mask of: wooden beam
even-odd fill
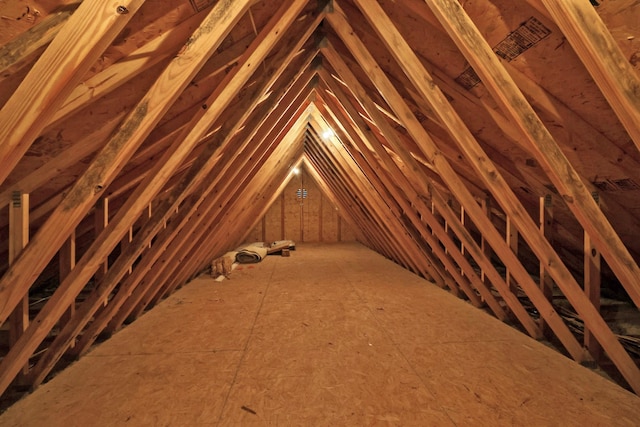
[[[492,222],[491,218],[492,214],[491,209],[491,198],[490,194],[486,194],[480,201],[481,206],[484,213],[489,218],[489,222]],[[484,254],[489,261],[491,260],[492,252],[490,245],[487,242],[483,232],[481,235],[481,249]],[[482,268],[481,277],[483,282],[487,280],[485,271]]]
[[[269,191],[270,184],[263,184],[272,177],[273,182],[284,179],[273,170],[278,170],[277,164],[286,165],[300,156],[300,144],[293,141],[299,140],[304,124],[304,114],[297,115],[287,128],[286,135],[276,141],[263,141],[270,147],[261,153],[256,163],[246,163],[241,174],[237,170],[229,172],[238,176],[235,180],[223,180],[228,190],[217,193],[210,192],[217,201],[209,206],[209,211],[199,217],[204,218],[208,227],[202,232],[203,227],[195,223],[189,238],[177,242],[176,255],[181,254],[163,262],[165,274],[144,297],[142,301],[132,312],[132,318],[137,317],[147,305],[152,305],[167,295],[193,275],[194,270],[204,259],[208,263],[220,249],[229,244],[230,240],[242,229],[247,229],[247,213],[252,211],[251,207],[257,205],[257,199],[262,191]],[[290,166],[281,169],[288,174]],[[228,227],[220,227],[220,224],[228,224]],[[209,237],[215,235],[213,239]]]
[[[29,242],[29,195],[20,191],[14,191],[11,203],[9,207],[9,265],[12,265]],[[29,325],[29,299],[28,294],[23,297],[9,317],[9,348],[13,347],[22,335]],[[28,362],[24,364],[21,372],[24,376],[28,371],[29,367]]]
[[[101,0],[84,0],[69,19],[0,111],[0,151],[0,183],[1,185],[49,121],[51,117],[84,75],[125,26],[145,0],[130,0],[122,1],[120,6],[128,13],[118,13],[115,4]]]
[[[536,111],[540,111],[560,126],[554,126],[554,135],[558,141],[564,144],[573,144],[573,140],[579,140],[581,157],[585,158],[595,154],[604,161],[608,161],[635,177],[640,165],[633,157],[616,147],[617,142],[610,140],[552,95],[515,68],[512,63],[500,61],[529,100]],[[485,110],[494,120],[510,141],[534,157],[532,148],[515,123],[498,110],[475,96],[471,96],[445,74],[438,70],[438,64],[430,63],[418,53],[420,60],[431,70],[434,81],[442,91],[446,93],[459,111],[477,108]],[[483,143],[482,139],[477,138],[487,153],[511,184],[513,188],[517,188],[519,180],[526,179],[524,186],[539,194],[545,194],[548,190],[545,186],[547,182],[537,168],[532,168],[502,156],[498,151],[491,148],[491,144]],[[638,218],[614,200],[603,196],[603,213],[616,212],[615,217],[610,219],[622,237],[634,238],[624,231],[640,225]],[[447,155],[447,146],[453,144],[441,144],[436,137],[443,128],[438,118],[433,115],[431,108],[427,103],[418,101],[411,88],[405,88],[421,110],[431,121],[422,122],[455,167],[454,157]],[[428,30],[445,31],[424,2],[416,2],[412,0],[397,0],[430,25]],[[596,187],[589,182],[589,178],[585,175],[580,178],[589,192],[596,191]],[[609,150],[602,150],[603,140],[609,141],[612,145]],[[574,249],[582,248],[582,241],[576,241]],[[561,224],[557,224],[558,232],[562,232],[565,227]],[[361,32],[370,33],[370,30],[361,30],[364,26],[360,25]],[[461,170],[458,166],[456,170],[460,174]],[[360,20],[353,19],[354,24]]]
[[[549,266],[550,272],[576,310],[591,327],[596,336],[633,389],[640,393],[640,371],[610,329],[582,291],[577,283],[549,243],[540,233],[538,229],[513,193],[444,96],[432,82],[433,81],[383,10],[374,1],[364,4],[364,0],[354,0],[360,5],[360,9],[384,41],[413,84],[423,97],[430,102],[441,121],[445,124],[460,148],[503,208],[516,222],[517,227],[537,256]],[[423,138],[416,138],[416,142],[421,143],[421,148],[425,148],[427,157],[431,159],[450,185],[458,179],[444,162],[440,163],[440,157],[434,146],[423,143],[430,140],[426,132]],[[481,38],[468,18],[456,31],[452,25],[448,31],[453,38],[475,35],[474,47],[485,52],[486,42]],[[529,288],[530,277],[518,261],[509,261],[510,266],[520,271],[516,277],[528,296],[533,300],[533,295],[539,291],[539,287]],[[437,15],[446,29],[450,24],[449,19],[453,20],[451,8],[435,0],[426,0],[428,4],[438,11]],[[569,350],[575,360],[582,360],[587,356],[582,354],[582,349],[575,347]],[[497,61],[491,49],[481,57],[487,62]],[[473,51],[468,53],[468,59],[473,61],[474,68],[482,65],[476,63],[479,55]],[[473,219],[478,227],[483,227],[481,211]],[[461,18],[464,12],[456,1],[455,18]],[[471,208],[475,209],[479,207],[470,200],[465,206],[471,217]],[[466,188],[456,196],[468,198]],[[553,143],[548,149],[555,152],[558,146]],[[497,253],[503,260],[508,259],[509,255]],[[499,245],[490,241],[496,253]],[[517,105],[527,104],[525,99]],[[571,165],[565,165],[568,170],[572,170]],[[449,0],[448,6],[452,5],[454,0]],[[548,153],[540,153],[546,158]],[[541,304],[549,303],[544,299]],[[535,116],[533,112],[528,117]]]
[[[33,192],[60,174],[60,172],[99,150],[116,127],[122,120],[125,114],[117,114],[112,118],[108,119],[95,131],[80,140],[69,149],[64,151],[55,157],[50,159],[43,165],[19,180],[14,184],[15,188],[19,188],[26,192]],[[11,188],[0,192],[0,206],[3,206],[11,201]]]
[[[422,246],[418,241],[418,237],[403,221],[399,209],[393,206],[392,200],[385,192],[384,186],[380,184],[378,177],[374,174],[367,175],[362,169],[353,164],[353,159],[344,155],[344,149],[340,150],[330,141],[314,144],[323,157],[326,169],[338,168],[343,177],[342,181],[346,183],[349,178],[358,177],[360,182],[353,180],[354,187],[350,189],[353,193],[362,196],[363,201],[369,202],[371,211],[380,218],[383,226],[391,228],[391,241],[395,240],[395,244],[402,250],[407,251],[407,259],[421,272],[426,271],[434,282],[443,288],[446,284],[446,275],[434,261],[427,248]],[[318,121],[312,121],[316,126]],[[470,298],[476,296],[471,294]],[[394,228],[399,231],[394,232]]]
[[[306,19],[313,19],[311,26],[304,20],[299,23],[307,28],[301,37],[293,37],[286,42],[290,45],[282,49],[270,62],[271,64],[263,74],[264,80],[259,84],[253,85],[254,89],[256,86],[265,93],[268,87],[275,78],[277,78],[294,56],[298,53],[298,49],[309,36],[321,20],[321,15],[308,16]],[[248,114],[252,108],[236,108],[236,110],[243,114]],[[192,191],[191,187],[196,184],[190,184],[186,183],[181,188],[185,191]],[[209,143],[211,149],[219,149],[219,143]],[[208,160],[208,155],[202,156],[204,162]],[[199,166],[192,168],[195,171],[201,170]],[[231,124],[236,123],[236,119],[232,119]],[[201,180],[204,175],[201,175],[197,180]],[[252,93],[258,93],[255,88]],[[308,56],[308,62],[312,58]],[[175,200],[182,200],[177,198]],[[194,182],[198,182],[196,179]],[[272,80],[266,79],[271,78]]]
[[[408,132],[467,211],[474,223],[483,230],[488,240],[499,257],[514,269],[513,273],[541,313],[554,323],[554,331],[575,360],[582,360],[588,356],[562,321],[558,321],[556,312],[541,295],[538,287],[504,241],[504,237],[499,235],[483,213],[477,202],[405,103],[350,26],[347,19],[336,4],[335,13],[328,15],[328,21],[348,47],[356,59],[365,70],[386,100],[399,117],[403,117]],[[365,15],[373,14],[367,18],[373,22],[376,31],[382,31],[385,39],[393,40],[391,50],[403,67],[408,65],[419,71],[421,81],[412,81],[428,100],[434,91],[439,95],[439,108],[434,108],[441,116],[443,124],[454,118],[458,118],[456,125],[460,127],[460,132],[468,131],[446,99],[435,86],[428,83],[433,81],[428,77],[410,48],[399,34],[382,9],[376,10],[377,3],[369,2],[360,9],[367,9]],[[485,155],[470,159],[472,164],[479,163],[479,158],[483,159],[483,163],[490,163]],[[491,171],[493,179],[502,178],[492,166]],[[515,197],[507,185],[503,191]],[[570,273],[566,270],[567,280],[572,280]],[[528,214],[523,212],[518,217],[526,218]],[[381,26],[380,20],[389,21]],[[516,205],[523,211],[518,201]],[[450,131],[455,132],[456,128],[452,127]],[[476,147],[477,142],[472,140]]]
[[[0,280],[0,324],[6,317],[7,313],[24,294],[28,288],[71,232],[88,211],[131,156],[208,58],[214,51],[240,17],[247,6],[248,0],[241,2],[235,2],[231,8],[222,2],[214,8],[194,35],[191,41],[171,63],[139,103],[121,125],[115,134],[94,160],[85,173],[68,192],[61,203],[38,232],[38,245],[29,244],[20,260]]]
[[[403,175],[411,184],[401,186],[408,191],[414,188],[416,192],[410,192],[411,202],[418,206],[422,205],[422,200],[417,191],[419,189],[424,194],[434,193],[435,189],[429,188],[427,180],[423,178],[422,170],[412,156],[394,140],[394,131],[376,109],[373,103],[367,96],[367,92],[351,72],[346,63],[331,49],[327,48],[323,51],[327,59],[341,77],[346,81],[349,88],[371,116],[376,118],[375,122],[380,127],[388,142],[392,145],[394,150],[401,158],[406,168],[404,172],[395,177],[400,180]],[[438,209],[445,215],[448,223],[455,227],[458,237],[465,242],[469,250],[475,249],[474,256],[478,263],[491,273],[492,281],[507,303],[517,314],[519,320],[533,337],[541,336],[538,328],[516,298],[512,295],[507,295],[506,286],[500,287],[504,282],[489,261],[484,259],[484,254],[479,251],[475,242],[466,229],[462,227],[459,220],[452,212],[449,206],[438,205]],[[439,224],[430,210],[430,206],[424,204],[420,214],[429,219],[434,231],[440,230]],[[551,308],[544,307],[541,311],[555,316],[557,328],[562,328],[563,324],[557,321],[557,313]],[[578,346],[577,341],[571,335],[569,330],[565,326],[564,334],[567,340],[573,339],[573,345]],[[443,242],[450,238],[442,226],[442,233],[437,236]],[[386,153],[386,149],[378,147],[375,151],[380,156],[387,157],[379,153]],[[398,168],[394,164],[387,162],[387,169]],[[466,266],[465,262],[460,258],[460,265]],[[373,145],[376,138],[368,138]],[[472,274],[473,270],[468,266],[468,274]],[[350,103],[342,102],[343,106],[347,107]],[[492,224],[487,232],[493,228]],[[494,228],[494,234],[498,235]],[[334,88],[338,94],[338,89]],[[473,200],[473,205],[477,204]]]
[[[412,206],[404,194],[400,193],[398,186],[407,193],[409,185],[397,169],[383,170],[382,165],[377,161],[360,136],[365,137],[366,128],[359,127],[358,132],[350,126],[333,115],[333,111],[325,110],[322,106],[316,105],[326,120],[331,120],[332,129],[337,129],[344,134],[340,139],[352,158],[356,163],[377,187],[378,192],[386,192],[396,204],[393,208],[399,218],[407,217],[419,235],[430,247],[425,248],[424,255],[444,279],[444,284],[448,286],[456,296],[462,297],[459,288],[463,291],[473,305],[479,308],[482,304],[467,280],[463,279],[452,259],[446,255],[418,215],[419,210]],[[351,115],[356,113],[352,105],[349,109],[350,103],[332,78],[325,73],[321,73],[325,82],[329,84],[333,92],[341,101],[342,107],[350,110]],[[368,139],[380,157],[385,155],[380,148],[380,143],[374,138]],[[497,303],[491,308],[496,310],[496,316],[500,317],[503,312]],[[437,260],[441,262],[444,269],[441,268]],[[432,258],[431,251],[435,255],[435,259]],[[445,242],[445,248],[450,247]]]
[[[601,254],[586,231],[584,234],[584,291],[595,308],[599,313],[601,304]],[[585,321],[584,330],[584,344],[591,354],[596,362],[602,361],[602,347],[587,326]],[[594,199],[599,204],[599,193],[593,193]]]
[[[560,2],[547,0],[541,0],[552,18],[561,30],[615,112],[639,151],[640,149],[640,80],[636,71],[622,52],[616,41],[592,5],[579,0],[568,0]]]
[[[61,247],[58,253],[59,263],[58,261],[59,269],[59,283],[62,283],[75,267],[76,263],[76,233],[74,229],[69,237]],[[61,329],[67,324],[75,312],[75,300],[70,303],[68,308],[62,316],[58,324]],[[75,343],[71,343],[72,346]]]
[[[365,206],[355,198],[354,192],[345,187],[344,183],[334,177],[332,168],[327,168],[320,164],[315,154],[308,150],[304,151],[309,164],[316,173],[318,177],[317,181],[325,184],[327,194],[333,194],[337,200],[340,200],[340,204],[354,221],[358,224],[358,228],[362,230],[367,239],[371,248],[389,259],[395,259],[400,264],[407,268],[407,264],[401,259],[404,255],[401,253],[394,254],[390,252],[390,248],[389,239],[384,235],[384,231],[378,223],[373,219]],[[395,244],[393,237],[390,241]]]
[[[310,77],[308,74],[305,78],[293,78],[294,85],[281,100],[277,109],[271,111],[269,116],[262,126],[261,134],[257,139],[256,144],[251,146],[251,150],[241,157],[233,156],[238,150],[242,150],[250,141],[255,139],[254,135],[258,125],[263,119],[264,113],[256,115],[258,122],[249,123],[243,128],[252,130],[243,138],[244,142],[237,149],[232,146],[227,148],[225,143],[221,144],[222,157],[215,162],[222,166],[210,171],[212,177],[202,180],[208,185],[201,193],[207,195],[204,206],[200,203],[186,206],[187,214],[193,216],[196,209],[210,210],[214,206],[222,204],[217,197],[211,201],[209,194],[216,195],[221,194],[228,185],[239,182],[237,178],[222,179],[222,176],[230,171],[238,176],[246,176],[251,170],[244,170],[246,163],[260,146],[260,141],[266,141],[270,144],[279,140],[276,129],[288,130],[289,126],[285,121],[276,126],[278,122],[297,97],[301,96],[302,87],[308,83]],[[116,317],[110,323],[108,330],[112,331],[116,330],[134,308],[149,291],[150,285],[146,289],[138,290],[132,296],[131,301],[127,301]],[[241,116],[252,108],[244,108],[235,110],[234,116]],[[144,283],[155,283],[152,278],[146,277]],[[146,263],[156,261],[146,257],[142,261]],[[235,133],[233,129],[227,133],[229,137]],[[261,109],[267,108],[270,104],[266,103]],[[274,90],[276,96],[279,90]],[[172,252],[166,252],[168,257]],[[304,70],[305,66],[298,69]],[[231,122],[237,121],[231,118]]]
[[[201,67],[212,54],[241,16],[249,5],[249,0],[217,3],[194,35],[151,88],[121,126],[118,131],[66,196],[64,200],[38,232],[41,245],[29,245],[18,263],[0,279],[0,323],[7,317],[6,312],[14,307],[18,299],[24,295],[30,285],[90,207],[131,156]],[[15,374],[19,361],[27,359],[62,314],[63,310],[78,293],[69,289],[59,288],[38,315],[38,323],[34,322],[28,331],[0,363],[0,394],[4,391]],[[116,217],[101,236],[120,239],[130,224],[126,225],[121,234],[115,236],[115,225],[122,227],[124,222],[119,218],[122,208]],[[75,279],[71,278],[78,272],[94,271],[86,268],[75,268],[68,279],[71,284]],[[92,254],[86,254],[83,258],[95,263]],[[149,202],[145,198],[143,206]]]
[[[569,208],[585,230],[589,234],[636,305],[640,307],[640,269],[614,229],[594,201],[590,192],[549,132],[513,81],[481,34],[456,0],[425,0],[449,34],[482,79],[486,87],[508,115],[517,125],[529,141],[537,160],[559,192]],[[627,77],[625,83],[632,85],[625,90],[633,89],[626,96],[633,96],[635,105],[635,117],[631,122],[636,129],[640,131],[637,125],[640,121],[640,102],[637,97],[640,87],[638,80]],[[580,9],[575,0],[570,0],[564,11],[571,14]],[[590,16],[597,16],[590,6],[585,4],[585,9],[591,8]],[[640,390],[640,373],[637,386]],[[467,155],[477,155],[468,150]],[[621,62],[628,62],[623,58]],[[593,24],[598,25],[594,19]]]
[[[128,81],[169,57],[176,54],[196,29],[206,13],[200,12],[190,17],[137,49],[75,87],[52,117],[50,123],[66,118],[121,86]]]
[[[358,207],[364,222],[368,222],[371,226],[372,232],[378,240],[385,243],[380,245],[387,256],[412,271],[421,271],[416,263],[415,243],[411,239],[407,230],[402,228],[397,219],[392,217],[387,208],[383,208],[378,194],[373,191],[366,179],[360,174],[350,175],[346,173],[341,165],[335,165],[321,153],[315,144],[306,144],[305,151],[314,164],[319,173],[334,190],[344,198],[350,198],[354,206]]]
[[[473,269],[466,261],[451,239],[442,240],[442,234],[437,234],[445,246],[445,251],[440,248],[439,244],[433,237],[434,230],[441,225],[429,220],[426,213],[429,209],[412,187],[410,183],[391,158],[381,144],[368,128],[342,90],[333,79],[325,73],[321,72],[323,79],[328,85],[342,107],[349,116],[348,120],[335,120],[334,129],[342,125],[347,133],[348,138],[342,138],[343,142],[351,140],[358,150],[351,150],[351,156],[357,161],[360,155],[364,157],[364,162],[358,162],[361,168],[373,168],[369,173],[370,177],[378,176],[383,182],[385,187],[400,206],[402,214],[407,216],[421,236],[429,245],[431,249],[453,277],[444,281],[451,288],[457,290],[456,282],[467,296],[474,306],[481,306],[480,300],[463,277],[466,270],[474,287],[487,299],[497,318],[505,319],[504,312],[487,288],[475,281],[478,277],[473,273]],[[453,264],[445,252],[452,249],[452,258],[462,270],[459,274],[458,267]],[[348,121],[356,122],[357,132],[349,131],[353,126],[347,125]],[[372,153],[364,142],[365,137],[373,150]],[[330,111],[326,111],[323,115],[331,117]],[[425,223],[431,227],[431,232],[425,227]],[[340,110],[335,105],[332,110]],[[400,187],[404,194],[399,193]],[[421,215],[422,219],[418,217],[417,212]],[[382,165],[387,169],[383,170]],[[451,283],[454,278],[455,282]]]
[[[193,166],[194,174],[186,176],[176,187],[172,195],[156,208],[157,212],[149,222],[135,237],[135,241],[127,251],[120,256],[110,271],[107,278],[100,285],[102,294],[110,292],[122,276],[123,266],[128,265],[138,256],[141,248],[160,228],[169,215],[173,213],[182,200],[193,190],[194,182],[203,182],[205,177],[213,168],[219,156],[213,155],[219,150],[225,153],[226,143],[215,141],[208,145],[208,152],[204,152],[199,163]],[[224,125],[221,131],[217,134],[219,138],[231,139],[242,123],[242,119],[262,98],[274,80],[278,77],[280,73],[266,73],[262,79],[247,96],[244,103],[232,119]],[[61,331],[57,339],[51,346],[50,354],[46,353],[42,360],[48,359],[36,366],[37,376],[33,378],[40,382],[65,348],[70,339],[80,332],[82,325],[88,322],[94,311],[95,307],[85,302],[86,306],[82,306],[83,312],[79,325],[72,329]],[[188,216],[193,213],[187,203],[180,212]],[[152,253],[161,254],[164,248],[160,246],[152,249]],[[114,314],[113,306],[108,306],[105,311]],[[127,282],[134,282],[137,276],[130,276]],[[281,72],[287,64],[279,64]],[[78,348],[78,352],[83,351],[86,344]],[[94,340],[100,330],[91,335]],[[126,285],[125,290],[136,285]],[[292,56],[296,53],[292,50],[288,55]],[[141,198],[133,194],[131,198]],[[133,272],[138,275],[139,270]],[[308,35],[313,31],[309,30]]]
[[[539,198],[539,226],[543,235],[549,242],[553,244],[555,235],[554,230],[555,226],[554,222],[553,197],[551,193]],[[553,293],[554,283],[545,266],[545,264],[541,261],[539,265],[540,288],[547,299],[553,304]],[[546,322],[543,318],[540,318],[540,326],[543,332],[546,336],[549,331]]]
[[[40,49],[48,45],[55,37],[74,11],[78,7],[79,3],[73,3],[63,7],[62,9],[46,17],[36,25],[30,28],[25,32],[0,48],[0,73],[21,62]]]
[[[109,198],[105,197],[99,199],[95,206],[94,217],[94,232],[97,239],[100,234],[107,226],[109,222]],[[100,263],[94,274],[94,281],[97,283],[103,278],[108,269],[108,262],[105,257]]]
[[[506,215],[506,228],[505,235],[506,241],[508,245],[516,257],[518,257],[518,241],[519,243],[518,231],[515,227],[513,221],[509,215]],[[506,274],[505,272],[506,281],[510,288],[513,293],[517,296],[517,283],[515,279],[513,279],[510,270],[508,263],[506,266]]]

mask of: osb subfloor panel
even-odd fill
[[[357,244],[306,245],[286,257],[270,256],[261,263],[234,271],[229,281],[215,282],[206,277],[195,280],[0,416],[0,426],[195,425],[328,425],[345,426],[368,425],[473,426],[522,425],[591,426],[636,425],[640,424],[640,399],[606,380]]]

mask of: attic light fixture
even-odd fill
[[[294,167],[292,170],[292,172],[294,175],[298,175],[300,172],[300,171],[298,167]]]
[[[332,129],[328,128],[324,130],[321,135],[324,140],[328,140],[329,139],[335,135]]]

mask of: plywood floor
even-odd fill
[[[259,264],[234,271],[230,280],[217,283],[206,277],[197,279],[0,416],[1,426],[115,426],[318,425],[489,426],[506,425],[607,426],[640,424],[640,398],[626,391],[406,271],[359,244],[301,245],[287,258],[272,256]]]

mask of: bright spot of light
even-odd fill
[[[300,171],[299,170],[297,167],[294,167],[292,170],[293,174],[298,175]]]
[[[330,129],[325,129],[327,130],[324,130],[321,136],[322,136],[322,138],[326,140],[329,139],[334,136],[334,132]]]

